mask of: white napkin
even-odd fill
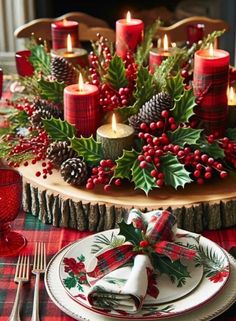
[[[105,276],[97,281],[91,288],[88,294],[88,299],[92,307],[97,309],[116,310],[132,313],[136,313],[142,306],[143,301],[146,295],[148,284],[148,279],[147,268],[153,269],[150,261],[147,255],[140,254],[135,256],[133,263],[117,269],[109,273]]]

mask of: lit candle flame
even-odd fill
[[[164,51],[168,51],[169,44],[168,43],[168,38],[166,34],[165,33],[163,40],[163,47]]]
[[[80,91],[84,91],[84,83],[83,78],[81,73],[79,74],[78,89]]]
[[[231,104],[236,101],[236,94],[233,87],[231,85],[228,89],[228,94],[227,92],[228,99],[228,103]]]
[[[115,114],[113,112],[112,119],[112,130],[115,134],[117,131],[117,126]]]
[[[214,57],[214,48],[212,42],[209,47],[209,53],[210,57]]]
[[[63,20],[63,25],[67,25],[67,19],[65,17]]]
[[[71,36],[69,33],[67,36],[67,52],[72,53],[73,51],[72,45]]]
[[[130,23],[131,21],[131,15],[130,11],[128,11],[126,17],[126,23]]]

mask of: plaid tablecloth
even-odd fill
[[[13,229],[23,234],[26,238],[28,242],[24,252],[32,255],[34,251],[34,246],[36,241],[45,242],[47,247],[47,261],[64,246],[74,241],[89,235],[92,233],[88,232],[79,232],[74,230],[62,228],[57,228],[50,225],[46,225],[41,222],[34,216],[21,212],[13,224]],[[0,258],[0,321],[7,321],[12,308],[16,292],[17,285],[13,281],[15,272],[15,268],[17,257],[10,257],[8,258]],[[50,299],[45,289],[43,280],[40,281],[40,309],[41,321],[72,321],[73,319],[64,314]],[[215,231],[206,231],[202,234],[217,243],[228,251],[232,246],[236,246],[236,229],[232,228],[230,229]],[[24,302],[22,308],[22,321],[26,321],[31,319],[33,296],[35,277],[32,276],[29,283],[25,284],[23,288]],[[213,321],[236,321],[236,304],[228,310],[228,311],[217,318]]]

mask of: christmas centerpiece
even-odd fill
[[[214,111],[209,103],[203,104],[204,97],[211,97],[215,94],[210,81],[204,91],[203,85],[196,91],[192,77],[194,52],[207,48],[223,32],[215,32],[207,37],[201,42],[190,47],[176,48],[153,70],[149,70],[148,59],[153,37],[159,25],[159,20],[146,30],[144,38],[138,45],[136,52],[127,50],[119,56],[107,39],[99,35],[89,56],[89,67],[75,66],[59,55],[51,57],[44,47],[31,41],[30,47],[31,53],[30,61],[34,67],[34,76],[21,78],[21,82],[24,87],[23,97],[9,103],[13,108],[7,108],[9,127],[1,129],[2,141],[0,149],[0,155],[11,167],[27,167],[36,164],[35,177],[46,181],[58,173],[65,182],[82,190],[99,191],[102,184],[104,193],[121,192],[127,184],[134,190],[142,190],[149,198],[153,190],[160,191],[165,188],[182,189],[189,184],[202,185],[212,180],[225,179],[234,168],[236,163],[235,154],[235,142],[236,130],[222,126],[225,115],[224,110],[220,119],[216,117],[218,108]],[[49,203],[44,201],[45,208],[50,208]],[[204,105],[207,109],[202,117]],[[35,194],[29,191],[25,194]]]

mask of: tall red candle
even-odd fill
[[[98,96],[99,91],[97,86],[89,84],[81,84],[75,84],[68,86],[64,89],[64,119],[76,127],[78,135],[83,135],[84,137],[88,137],[96,133],[96,130],[98,126],[99,119]]]
[[[52,48],[55,50],[62,48],[66,48],[67,46],[67,35],[70,34],[73,48],[77,48],[79,45],[79,26],[78,22],[74,21],[64,20],[62,21],[56,21],[51,24],[52,42]]]
[[[206,133],[218,132],[221,137],[224,133],[227,120],[227,91],[229,67],[229,53],[223,50],[217,49],[212,50],[212,54],[209,50],[206,49],[200,50],[195,53],[194,62],[194,73],[193,80],[194,93],[197,99],[197,103],[196,114],[203,123]]]
[[[130,13],[128,12],[126,19],[121,19],[116,22],[116,54],[122,58],[125,58],[127,52],[132,51],[130,52],[135,52],[136,49],[138,44],[142,41],[144,32],[144,24],[142,20],[138,19],[134,19],[130,17]]]

